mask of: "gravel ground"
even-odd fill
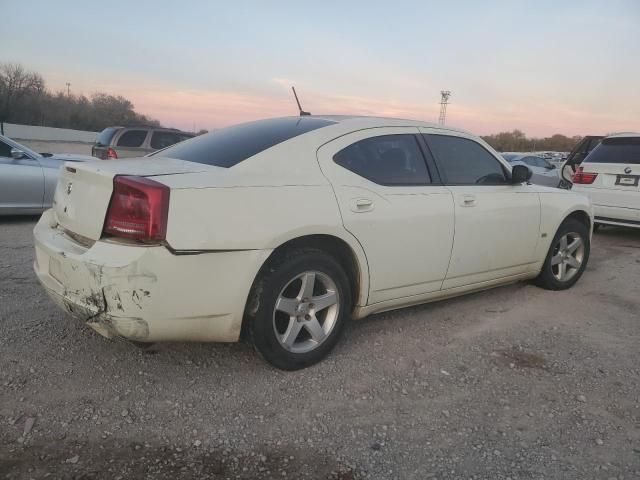
[[[522,283],[456,299],[374,316],[354,323],[329,359],[304,371],[286,373],[269,368],[246,344],[160,344],[144,351],[124,342],[107,340],[57,310],[38,285],[31,268],[33,257],[31,234],[35,219],[0,219],[0,478],[154,478],[167,479],[194,478],[477,479],[640,479],[640,231],[609,228],[595,235],[590,266],[577,286],[566,292],[550,292]]]

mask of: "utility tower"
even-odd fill
[[[442,92],[441,90],[441,96],[439,120],[439,124],[445,124],[446,118],[446,112],[449,98],[451,94],[451,92],[447,90],[443,90]]]

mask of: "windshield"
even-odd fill
[[[156,152],[151,155],[156,155],[227,168],[232,167],[246,159],[278,144],[297,136],[336,123],[325,119],[309,117],[284,117],[257,121],[228,127],[205,134]]]
[[[110,143],[114,135],[119,128],[117,127],[107,127],[98,135],[96,141],[96,145],[101,146],[108,146]]]

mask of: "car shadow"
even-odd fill
[[[0,215],[0,224],[16,224],[33,223],[37,223],[41,215],[36,214],[34,215]]]
[[[625,240],[637,242],[640,241],[640,228],[617,227],[615,226],[605,226],[601,225],[597,232],[593,233],[595,237],[605,237],[613,239]],[[640,248],[640,244],[633,246]]]

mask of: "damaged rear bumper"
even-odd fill
[[[270,250],[213,252],[196,255],[175,255],[162,246],[140,246],[98,241],[88,248],[80,244],[57,228],[53,213],[50,209],[44,213],[34,230],[36,257],[34,264],[35,273],[49,295],[56,303],[71,315],[82,320],[107,338],[116,336],[143,342],[168,341],[238,341],[246,300],[254,278]]]

